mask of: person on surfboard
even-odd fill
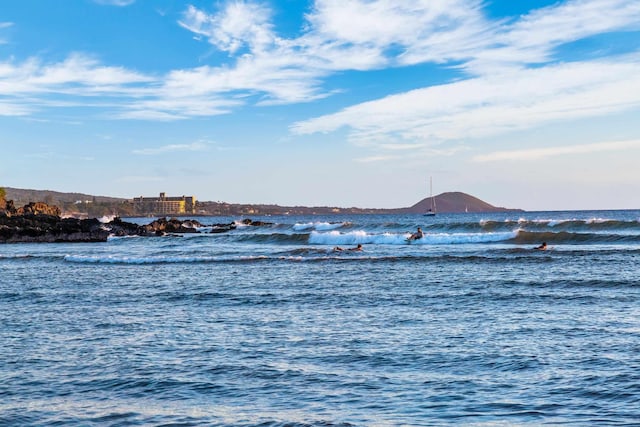
[[[346,249],[348,251],[362,251],[363,249],[363,248],[362,244],[358,244],[356,247],[352,248]],[[345,249],[342,248],[338,246],[333,249],[336,251],[344,251]]]
[[[409,240],[417,240],[423,238],[424,234],[420,227],[418,227],[416,232],[411,235],[408,239]]]
[[[547,248],[547,243],[545,242],[541,242],[543,243],[539,246],[533,249],[540,250],[546,250]]]

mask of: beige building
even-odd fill
[[[196,212],[196,198],[192,196],[167,197],[163,191],[158,197],[145,197],[141,196],[132,200],[136,214],[170,215],[193,214]]]

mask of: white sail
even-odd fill
[[[433,195],[432,186],[432,177],[430,177],[430,207],[428,211],[423,215],[428,216],[435,216],[436,214],[436,206],[435,199]]]

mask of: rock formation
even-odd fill
[[[188,220],[182,221],[175,218],[168,219],[164,218],[160,218],[146,225],[140,227],[138,235],[161,235],[167,233],[198,233],[197,227],[202,227],[202,224],[194,220]]]
[[[96,219],[80,219],[67,218],[63,219],[58,216],[38,214],[30,214],[9,216],[0,214],[0,243],[40,242],[44,243],[57,242],[91,242],[106,241],[110,232]]]
[[[199,228],[205,226],[196,220],[189,219],[185,220],[161,218],[144,225],[126,222],[117,217],[107,224],[95,219],[60,218],[60,208],[40,202],[28,204],[19,208],[15,208],[13,201],[9,200],[0,211],[0,243],[40,243],[63,242],[99,242],[106,241],[109,236],[159,236],[167,234],[200,233]],[[211,233],[227,232],[236,229],[235,223],[211,225]],[[247,225],[256,226],[270,225],[270,223],[246,219],[242,222]]]
[[[105,241],[111,232],[96,219],[88,219],[60,218],[60,209],[56,206],[51,206],[41,202],[28,204],[16,209],[12,200],[8,200],[0,211],[0,243],[41,242],[45,243],[54,242],[94,242]]]

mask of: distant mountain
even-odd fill
[[[5,187],[7,200],[14,200],[15,206],[22,206],[31,202],[45,202],[49,204],[59,206],[65,214],[76,216],[98,216],[113,214],[125,217],[133,214],[131,199],[127,199],[103,196],[97,196],[80,193],[65,193],[56,191],[21,189]],[[234,204],[218,202],[199,201],[196,206],[200,215],[302,215],[361,214],[422,214],[428,211],[431,205],[430,198],[426,198],[410,207],[391,209],[320,207],[309,207],[299,206],[291,207],[275,205],[245,204]],[[437,213],[492,212],[522,211],[521,210],[496,207],[477,198],[461,192],[448,192],[435,196],[436,209]]]
[[[446,192],[434,197],[436,209],[437,213],[488,212],[496,212],[523,211],[519,209],[512,209],[501,207],[496,207],[473,196],[460,192]],[[401,209],[402,213],[425,213],[430,209],[431,205],[430,196],[420,201],[414,205],[408,208]]]

